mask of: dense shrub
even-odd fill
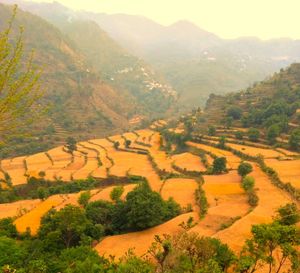
[[[252,173],[253,168],[251,164],[246,162],[242,162],[238,167],[238,174],[243,177],[244,177],[250,173],[251,171]]]

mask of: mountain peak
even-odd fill
[[[180,20],[168,26],[168,29],[179,32],[184,33],[190,33],[194,35],[201,36],[209,36],[217,38],[217,36],[216,35],[201,28],[194,23],[190,21],[186,20]]]

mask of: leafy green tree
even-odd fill
[[[297,151],[298,150],[300,150],[300,129],[297,129],[293,130],[290,136],[289,140],[289,144],[290,148]]]
[[[233,118],[230,116],[231,117],[227,117],[225,120],[225,122],[226,128],[230,128],[231,127],[233,122]]]
[[[127,217],[128,225],[129,229],[138,230],[145,229],[160,224],[164,219],[164,202],[162,198],[159,193],[152,191],[147,183],[141,183],[136,189],[128,193],[126,200],[126,206],[128,210]]]
[[[249,140],[253,142],[257,142],[259,140],[260,134],[259,130],[255,128],[250,128],[248,131],[248,136]]]
[[[67,248],[78,245],[82,236],[84,235],[88,227],[91,222],[87,218],[84,212],[81,208],[72,205],[68,205],[59,211],[50,211],[47,215],[42,218],[41,225],[39,232],[39,238],[50,241],[53,240],[58,246],[62,244]]]
[[[150,262],[133,255],[129,255],[129,257],[127,257],[123,258],[119,264],[117,266],[116,273],[151,273],[155,272],[154,267],[154,265],[150,263]]]
[[[242,109],[236,106],[234,106],[230,107],[227,111],[227,116],[231,117],[236,120],[240,119],[242,116]]]
[[[253,171],[253,168],[251,164],[246,162],[242,162],[238,167],[238,174],[243,177],[244,177]]]
[[[276,139],[279,135],[280,133],[280,129],[278,125],[277,124],[273,124],[275,125],[271,125],[268,129],[267,132],[267,136],[268,142],[272,145],[276,143]]]
[[[15,41],[11,36],[13,29],[13,23],[16,15],[17,7],[16,5],[13,10],[12,17],[8,24],[8,26],[4,31],[0,32],[0,92],[0,140],[4,141],[21,127],[23,128],[37,118],[37,114],[41,113],[41,110],[37,103],[42,96],[43,93],[39,83],[40,72],[36,70],[33,64],[33,55],[32,53],[28,59],[24,61],[23,28],[20,28],[19,35]]]
[[[76,140],[72,137],[68,137],[66,140],[66,142],[65,146],[68,152],[72,154],[73,152],[77,150],[77,145],[75,144],[77,144]]]
[[[292,265],[292,272],[298,272],[299,268],[299,253],[296,248],[299,244],[300,239],[297,230],[295,226],[290,226],[282,225],[277,222],[269,224],[254,225],[252,228],[252,239],[247,240],[246,244],[241,254],[238,267],[240,272],[254,272],[257,270],[260,263],[268,264],[268,272],[283,272],[282,269],[283,265],[290,261]]]
[[[49,193],[47,189],[44,187],[39,187],[37,190],[38,198],[42,200],[44,200],[48,197]]]
[[[208,131],[208,135],[211,136],[215,136],[216,134],[216,128],[213,126],[209,126]]]
[[[294,225],[300,221],[300,213],[295,203],[290,203],[280,207],[277,211],[278,215],[277,215],[276,219],[280,224],[285,225]]]
[[[125,140],[125,147],[128,148],[129,148],[131,144],[131,140]]]
[[[91,197],[91,195],[90,191],[86,191],[86,192],[81,193],[78,199],[78,203],[85,208],[88,204]]]
[[[116,186],[118,187],[114,187],[110,194],[110,198],[114,201],[119,201],[121,197],[124,192],[124,187],[122,186]]]
[[[61,263],[60,264],[59,272],[72,273],[80,273],[84,272],[91,273],[104,273],[108,263],[104,258],[100,257],[96,251],[89,247],[85,246],[76,247],[65,249],[61,252],[60,259]]]
[[[223,148],[221,149],[225,148],[226,142],[226,137],[225,136],[221,136],[219,139],[218,147]]]
[[[213,173],[216,174],[220,174],[226,171],[226,169],[227,159],[224,157],[218,157],[214,159],[213,164]]]
[[[242,140],[244,136],[243,132],[239,131],[238,130],[235,134],[236,139],[241,140]]]
[[[120,146],[120,144],[117,140],[116,143],[115,141],[113,145],[116,150],[118,150]]]
[[[251,191],[254,189],[255,183],[255,179],[253,177],[249,176],[245,176],[242,181],[242,186],[246,192]]]
[[[12,238],[16,238],[18,234],[16,227],[13,222],[13,219],[11,218],[4,218],[0,220],[0,236],[4,236]]]
[[[6,265],[9,265],[16,268],[21,266],[23,262],[23,261],[27,256],[26,250],[13,239],[12,239],[5,237],[0,237],[0,254],[1,252],[0,259],[0,268]]]
[[[114,227],[118,230],[140,230],[155,226],[175,216],[179,213],[179,206],[172,200],[167,201],[167,202],[163,200],[159,193],[152,191],[148,183],[146,182],[141,182],[134,190],[128,193],[125,202],[121,201],[117,202],[112,214]]]

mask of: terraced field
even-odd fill
[[[216,156],[219,157],[226,157],[227,161],[228,168],[231,169],[237,169],[237,168],[241,161],[241,159],[232,153],[228,151],[223,150],[210,146],[203,144],[191,142],[188,142],[187,144],[192,147],[198,148],[207,152],[211,153]]]
[[[4,172],[5,172],[10,176],[11,182],[14,186],[27,183],[27,177],[24,175],[26,174],[25,161],[26,157],[17,157],[17,158],[2,160],[1,165],[2,168]]]
[[[0,179],[5,179],[4,172],[9,175],[13,185],[19,185],[27,183],[27,177],[40,177],[43,171],[46,179],[54,181],[60,178],[66,182],[91,177],[98,179],[108,179],[123,178],[127,176],[140,176],[147,179],[152,189],[160,193],[165,200],[171,197],[183,208],[182,214],[167,222],[147,230],[114,236],[105,237],[95,248],[101,255],[121,257],[129,248],[133,248],[136,254],[141,255],[145,254],[153,241],[154,236],[166,233],[172,234],[180,230],[179,224],[193,216],[196,225],[190,230],[202,235],[213,236],[227,243],[236,251],[240,250],[244,242],[250,235],[251,225],[256,224],[270,222],[276,210],[281,206],[293,201],[285,191],[274,186],[267,175],[253,162],[254,171],[250,174],[256,179],[255,189],[259,198],[258,206],[252,209],[248,203],[248,198],[241,185],[241,178],[237,172],[237,167],[243,160],[231,152],[208,145],[191,142],[187,142],[188,146],[200,149],[206,156],[209,165],[213,164],[213,156],[226,157],[229,172],[221,175],[203,175],[203,187],[209,208],[204,218],[199,218],[200,209],[195,197],[195,193],[201,180],[198,173],[207,171],[200,157],[187,151],[180,154],[169,155],[164,151],[160,149],[161,137],[158,132],[149,129],[145,129],[110,137],[106,139],[95,139],[78,143],[76,152],[72,155],[64,151],[62,146],[58,147],[47,152],[28,156],[2,160],[1,165]],[[51,196],[44,201],[38,200],[26,200],[8,204],[0,204],[0,218],[14,217],[17,228],[20,232],[25,232],[29,228],[32,234],[36,234],[40,225],[41,217],[52,208],[61,209],[69,204],[77,205],[80,193],[55,195]],[[286,183],[290,182],[295,188],[300,188],[300,161],[297,154],[283,149],[273,149],[269,147],[259,148],[239,144],[227,143],[231,148],[253,156],[260,154],[264,156],[266,165],[272,167],[278,174],[281,180]],[[91,191],[91,201],[102,200],[111,201],[110,194],[116,185],[110,184]],[[125,200],[127,193],[135,188],[137,184],[126,184],[124,188],[124,192],[121,198]],[[161,170],[165,171],[170,177],[159,176]],[[121,144],[118,150],[113,145],[117,140]],[[124,143],[127,139],[132,141],[128,148]],[[163,127],[163,122],[157,122],[154,126]],[[185,173],[186,171],[195,172],[194,176]]]
[[[290,183],[296,188],[300,189],[300,159],[288,160],[268,159],[264,161],[267,163],[266,164],[275,170],[278,174],[282,181],[286,183]]]

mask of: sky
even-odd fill
[[[203,29],[214,33],[224,38],[235,38],[243,36],[255,36],[264,39],[287,37],[296,39],[300,39],[300,18],[299,14],[300,8],[300,0],[56,0],[59,2],[74,9],[81,9],[112,14],[117,13],[122,13],[136,15],[141,15],[149,18],[164,25],[168,25],[179,20],[188,20],[193,22]],[[34,0],[40,2],[53,2],[48,0]]]

